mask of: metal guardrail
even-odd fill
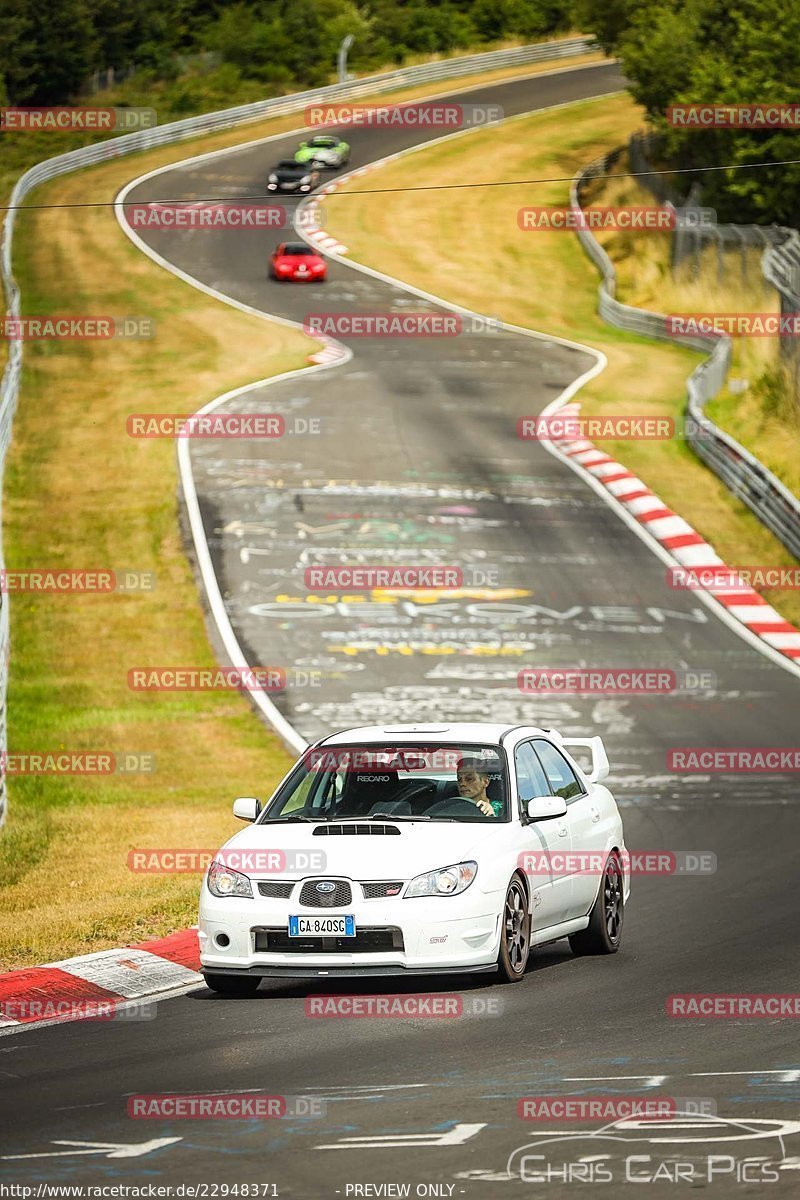
[[[792,229],[781,245],[769,247],[762,257],[762,274],[780,293],[782,313],[800,312],[800,233]]]
[[[708,352],[708,357],[692,372],[687,381],[687,403],[684,435],[696,454],[793,554],[800,558],[800,502],[780,480],[733,438],[722,430],[704,414],[704,407],[723,387],[730,367],[732,344],[728,336],[677,337],[668,331],[666,315],[628,306],[616,300],[616,273],[612,260],[590,231],[579,227],[577,233],[582,246],[601,273],[598,310],[605,321],[614,327],[667,341],[677,341],[694,349]],[[620,154],[618,150],[589,164],[573,179],[570,196],[571,207],[579,212],[581,191],[591,178],[609,171]],[[800,240],[791,243],[795,264],[786,261],[784,246],[770,248],[764,253],[772,270],[788,272],[794,264],[796,281],[800,264]]]
[[[338,100],[360,99],[416,84],[457,79],[467,75],[550,60],[567,59],[597,49],[594,38],[581,36],[429,63],[218,111],[117,137],[47,159],[25,172],[15,183],[3,229],[2,248],[2,277],[9,318],[20,316],[20,294],[12,272],[12,252],[16,210],[32,189],[67,172],[101,163],[117,157],[273,117],[301,112],[309,104]],[[9,340],[9,356],[0,384],[0,494],[1,498],[4,467],[21,380],[23,345],[19,338]],[[7,594],[0,593],[0,755],[7,751],[6,721],[9,651],[9,608]],[[7,804],[5,772],[0,769],[0,826],[5,822]],[[0,522],[0,571],[5,569]]]

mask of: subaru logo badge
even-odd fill
[[[333,882],[327,881],[321,881],[316,886],[316,892],[323,894],[329,894],[335,891],[336,886]]]

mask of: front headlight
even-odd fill
[[[304,184],[310,184],[311,182],[311,177],[312,176],[308,175],[301,178],[301,183]]]
[[[276,183],[278,181],[277,179],[277,175],[273,173],[271,173],[268,177],[268,182],[272,183]]]
[[[207,878],[207,884],[210,892],[216,897],[223,898],[231,896],[253,898],[253,894],[250,879],[245,875],[214,860],[210,865]]]
[[[404,898],[431,896],[445,896],[458,894],[466,890],[474,880],[477,874],[478,864],[473,861],[467,861],[417,876],[410,882]]]

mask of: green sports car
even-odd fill
[[[348,163],[350,155],[350,145],[337,136],[320,134],[313,137],[307,141],[302,142],[295,154],[295,161],[317,167],[333,169],[341,167]]]

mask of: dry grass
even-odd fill
[[[670,269],[670,238],[668,234],[602,233],[599,238],[614,261],[618,272],[618,297],[626,303],[663,312],[738,312],[779,313],[779,295],[764,279],[760,269],[761,250],[750,249],[743,260],[741,250],[728,250],[720,264],[715,246],[708,245],[696,264],[687,259],[673,275]],[[778,339],[768,337],[734,338],[731,379],[749,383],[745,392],[731,392],[727,387],[707,407],[708,414],[766,464],[796,494],[800,494],[800,413],[794,381],[780,360]],[[652,197],[633,180],[612,180],[598,187],[592,200],[603,205],[652,204]]]
[[[154,753],[157,771],[137,776],[10,779],[10,822],[0,842],[6,920],[0,938],[0,958],[6,966],[45,960],[159,933],[190,923],[195,913],[197,878],[131,877],[125,858],[131,845],[213,847],[234,829],[228,801],[235,793],[267,793],[289,764],[287,754],[239,695],[132,693],[125,676],[130,665],[212,665],[197,592],[178,534],[175,446],[167,440],[135,441],[126,435],[125,416],[140,409],[190,412],[227,388],[302,365],[316,344],[300,332],[240,314],[182,284],[141,255],[120,232],[111,209],[68,208],[27,214],[20,221],[15,261],[27,312],[145,314],[155,319],[156,336],[148,341],[29,343],[5,491],[5,536],[9,567],[106,567],[155,572],[156,589],[140,596],[13,596],[9,743],[11,750],[90,749]],[[131,163],[116,163],[48,185],[37,198],[69,204],[91,195],[110,199],[131,173]]]
[[[583,164],[620,145],[642,124],[642,113],[625,94],[519,119],[407,155],[356,182],[358,194],[348,195],[346,186],[326,199],[326,228],[350,247],[350,257],[466,307],[520,325],[585,342],[606,352],[609,367],[581,391],[581,401],[585,415],[620,413],[681,418],[685,402],[685,380],[701,357],[682,347],[650,341],[611,329],[596,314],[598,276],[572,233],[519,230],[516,213],[522,205],[568,203],[569,179]],[[605,442],[603,447],[637,474],[714,545],[724,559],[734,565],[791,564],[795,560],[740,502],[698,461],[680,437],[666,442]],[[631,268],[623,285],[642,298],[659,287],[658,248],[654,245],[641,267]],[[464,182],[486,183],[521,178],[556,179],[560,182],[446,191],[433,188]],[[764,593],[789,619],[800,623],[800,595],[783,592]],[[431,188],[414,194],[410,205],[408,193],[383,191],[392,188]]]

